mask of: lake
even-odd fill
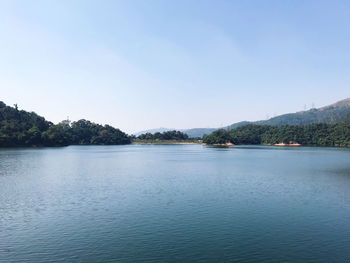
[[[58,148],[0,149],[0,262],[224,262],[350,262],[350,149],[338,148],[251,146],[216,148],[199,145],[129,145],[125,146],[74,146]]]

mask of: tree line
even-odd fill
[[[223,129],[215,131],[209,135],[203,137],[203,142],[209,144],[224,144],[228,142],[235,144],[274,144],[283,143],[287,144],[292,143],[297,143],[302,145],[317,146],[350,146],[350,121],[333,124],[325,124],[323,123],[319,124],[297,125],[272,126],[266,125],[256,125],[252,124],[230,130],[223,130]]]
[[[0,101],[0,147],[29,146],[56,146],[79,145],[111,145],[128,144],[132,142],[129,136],[120,130],[111,126],[97,124],[83,119],[75,122],[63,121],[58,124],[54,124],[46,120],[42,117],[33,112],[28,112],[23,110],[19,110],[17,106],[11,107]]]
[[[110,145],[129,144],[133,140],[158,141],[165,141],[169,140],[180,141],[189,140],[189,136],[185,133],[175,130],[171,131],[141,134],[137,137],[133,136],[129,136],[120,130],[109,125],[101,125],[83,119],[75,122],[63,121],[57,124],[50,122],[33,112],[28,112],[23,110],[19,110],[17,106],[11,107],[0,101],[0,147],[29,146],[55,146],[78,145]],[[319,146],[350,146],[350,121],[331,124],[324,124],[292,125],[276,126],[251,124],[228,130],[223,129],[215,131],[209,135],[203,137],[203,142],[209,144],[224,144],[228,142],[235,144],[257,144],[298,143],[302,145]]]
[[[139,136],[135,138],[141,140],[146,140],[150,141],[155,140],[155,141],[160,140],[172,140],[179,141],[188,140],[189,138],[189,136],[187,134],[180,131],[172,130],[174,131],[166,131],[161,133],[159,132],[153,133],[155,134],[149,133],[147,133],[139,135]]]

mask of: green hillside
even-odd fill
[[[81,120],[71,123],[68,121],[63,121],[56,125],[33,112],[28,112],[23,110],[19,110],[15,104],[15,107],[6,106],[6,104],[0,101],[0,147],[38,146],[52,146],[81,145],[103,145],[126,144],[131,143],[130,138],[120,130],[108,125],[103,126],[86,120]]]
[[[225,127],[214,129],[216,128],[200,128],[185,130],[183,131],[191,137],[201,137],[205,135],[209,134],[216,130],[221,129],[229,130],[244,126],[250,124],[269,125],[273,126],[294,125],[305,125],[315,123],[336,123],[346,121],[350,121],[350,98],[349,98],[328,106],[316,109],[312,109],[305,111],[280,115],[266,120],[259,121],[253,122],[245,121],[239,122]]]
[[[314,123],[335,123],[350,120],[350,98],[349,98],[328,106],[317,109],[311,109],[311,110],[294,113],[281,115],[268,120],[255,122],[255,124],[260,124],[276,126],[289,125],[304,125]]]
[[[237,144],[291,144],[297,144],[313,146],[350,146],[350,122],[347,121],[338,123],[330,124],[321,123],[317,124],[297,125],[272,126],[266,125],[260,125],[252,124],[230,130],[226,130],[220,129],[203,138],[203,142],[209,144],[224,144],[228,143]]]

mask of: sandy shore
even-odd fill
[[[151,145],[189,145],[200,144],[200,142],[184,142],[178,141],[180,142],[174,141],[153,141],[149,142],[143,141],[134,141],[136,142],[132,142],[132,144],[141,145],[146,145],[144,144]]]
[[[235,145],[230,142],[226,142],[228,143],[220,144],[212,144],[212,146],[233,146]],[[204,143],[201,145],[209,145],[205,143]]]
[[[301,144],[297,143],[288,143],[290,144],[282,143],[277,143],[279,144],[274,144],[274,146],[301,146]]]

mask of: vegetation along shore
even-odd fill
[[[191,138],[184,132],[174,130],[154,133],[147,133],[136,136],[132,135],[130,136],[120,130],[109,125],[102,125],[83,119],[73,122],[66,120],[56,124],[49,121],[33,112],[28,112],[23,110],[19,110],[17,106],[11,107],[0,101],[0,147],[66,146],[69,145],[104,145],[139,144],[196,144],[201,143],[215,146],[254,145],[299,146],[303,145],[308,146],[331,146],[350,147],[350,121],[345,121],[334,123],[318,123],[303,125],[286,125],[278,126],[251,124],[230,129],[223,129],[217,130],[208,135],[202,137]]]
[[[298,146],[302,145],[309,146],[350,146],[350,121],[331,124],[320,124],[298,125],[271,126],[267,125],[254,125],[252,124],[230,130],[217,130],[203,138],[203,143],[210,144],[210,145],[231,143],[237,145],[251,144],[254,145],[262,144],[266,145],[289,146]]]

